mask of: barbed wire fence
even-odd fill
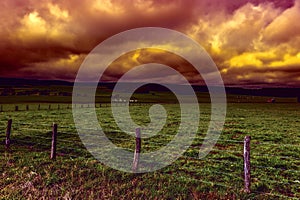
[[[20,104],[0,104],[0,112],[12,112],[19,111],[19,112],[24,111],[28,111],[47,110],[61,110],[72,109],[72,104],[70,103],[31,103],[25,104],[27,103],[24,103]],[[94,105],[86,103],[87,104],[75,104],[73,105],[77,108],[90,108],[94,107],[97,108],[106,107],[110,107],[112,103],[115,106],[124,106],[128,103],[132,106],[136,106],[145,105],[151,104],[151,102],[137,102],[139,101],[134,102],[127,102],[121,101],[123,102],[108,102],[100,103],[96,102]],[[173,104],[171,103],[162,103],[165,104]]]
[[[200,160],[197,156],[199,152],[199,145],[191,145],[188,150],[178,160],[181,162],[190,162],[195,163],[194,167],[181,165],[176,173],[183,174],[177,178],[181,179],[187,179],[191,182],[195,182],[213,186],[223,187],[227,189],[232,189],[237,188],[230,185],[226,185],[222,179],[214,180],[203,180],[203,175],[200,173],[214,173],[220,175],[225,179],[233,179],[241,181],[239,187],[250,193],[260,196],[271,196],[288,199],[295,199],[299,198],[300,191],[296,194],[289,191],[284,191],[280,189],[291,185],[300,186],[300,168],[299,170],[300,159],[299,154],[291,155],[280,155],[272,153],[260,153],[258,147],[267,145],[275,147],[289,147],[294,148],[299,151],[299,145],[295,144],[279,144],[270,142],[258,141],[253,141],[251,147],[251,154],[248,152],[251,157],[251,172],[249,167],[248,178],[249,183],[245,183],[246,179],[245,169],[243,167],[245,164],[245,156],[243,150],[245,145],[245,141],[230,139],[219,139],[217,142],[237,146],[239,150],[231,150],[214,148],[209,155],[212,155]],[[5,135],[4,143],[6,151],[10,151],[10,145],[23,145],[49,152],[49,158],[55,160],[56,155],[74,158],[92,158],[92,155],[86,150],[79,137],[74,126],[51,124],[38,124],[38,129],[35,123],[13,122],[11,119],[6,122],[0,122],[0,126],[5,134],[1,134],[1,138]],[[146,140],[142,143],[138,144],[136,138],[122,138],[107,136],[112,142],[131,144],[129,150],[140,152],[136,147],[142,148],[153,147],[160,147],[168,142],[168,140],[154,141]],[[270,159],[277,160],[277,164],[263,165],[263,161]],[[291,160],[295,162],[289,169],[283,163]],[[251,187],[250,183],[257,185],[261,185],[258,189],[250,191]],[[224,167],[221,171],[213,167],[220,163]],[[271,190],[263,183],[272,184],[276,190]],[[201,163],[209,164],[209,168],[203,168],[199,169]],[[165,174],[172,176],[173,172],[166,169]],[[53,126],[58,126],[55,132]],[[198,141],[205,139],[197,137]],[[72,132],[65,131],[65,129],[72,130]],[[120,130],[112,130],[117,133]],[[55,138],[55,146],[52,145]],[[170,133],[170,137],[175,136]],[[24,133],[29,131],[31,134]],[[56,133],[56,137],[52,136]]]

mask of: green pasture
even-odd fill
[[[74,123],[70,104],[50,102],[22,103],[17,102],[13,104],[2,104],[3,110],[0,114],[0,199],[68,199],[290,199],[300,199],[300,104],[294,103],[228,103],[226,121],[222,133],[213,150],[204,159],[198,159],[199,149],[205,136],[210,118],[210,103],[200,103],[200,118],[199,129],[191,147],[177,160],[172,164],[155,172],[139,174],[134,174],[117,171],[106,166],[92,156],[83,145],[77,133]],[[177,104],[164,104],[168,117],[162,130],[154,137],[142,140],[142,153],[157,150],[172,140],[180,124],[180,111]],[[118,146],[133,151],[135,147],[135,139],[122,132],[114,121],[109,104],[104,104],[100,108],[98,104],[96,109],[99,123],[110,140]],[[246,135],[251,136],[251,194],[246,194],[243,190],[243,140]],[[132,118],[138,125],[145,125],[150,122],[149,113],[150,104],[130,106]],[[58,123],[58,155],[56,161],[50,160],[51,132],[52,123]],[[12,143],[10,150],[6,150],[4,144],[6,124],[8,119],[13,119],[11,139]],[[16,104],[20,111],[14,111]],[[235,96],[231,98],[244,100]],[[264,97],[255,97],[253,101],[258,99]],[[148,94],[154,96],[162,94]],[[29,110],[25,111],[28,104]]]

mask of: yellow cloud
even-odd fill
[[[77,70],[80,65],[84,59],[86,55],[83,54],[79,55],[74,54],[70,54],[68,57],[56,59],[51,61],[46,62],[42,62],[36,63],[30,68],[27,68],[33,70],[39,68],[37,69],[44,70],[49,69],[49,66],[51,66],[51,69],[55,71],[56,70],[60,70],[68,72]]]
[[[124,12],[124,8],[119,4],[115,3],[112,3],[111,0],[104,0],[106,1],[100,0],[94,0],[96,1],[92,1],[91,8],[93,10],[97,12],[102,12],[107,13],[113,15],[122,14]]]
[[[42,41],[46,42],[55,41],[61,44],[70,45],[75,37],[71,32],[67,31],[69,25],[70,17],[67,11],[60,9],[57,5],[51,4],[47,4],[47,8],[50,13],[34,11],[27,14],[22,18],[20,27],[17,28],[15,32],[11,32],[10,38],[14,39],[18,39],[15,41],[21,41],[26,44],[33,44],[37,41],[41,42]]]
[[[293,66],[297,66],[299,69],[300,71],[300,53],[299,53],[295,55],[292,55],[286,54],[283,59],[284,60],[276,61],[275,61],[271,63],[270,64],[271,67],[276,67]]]
[[[59,19],[68,20],[69,16],[69,14],[67,10],[65,10],[61,9],[58,5],[54,5],[50,3],[49,5],[48,3],[49,12],[54,16]]]
[[[137,52],[136,50],[132,57],[132,60],[137,63],[138,63],[138,60],[136,59],[138,59],[140,55],[140,51],[137,50]]]
[[[243,54],[236,56],[230,59],[229,64],[232,67],[238,67],[251,66],[260,67],[264,64],[263,63],[260,59],[257,58],[255,54],[249,53],[243,53]]]
[[[80,56],[78,55],[70,54],[68,58],[65,58],[58,60],[58,65],[63,66],[71,66],[75,63],[78,62],[79,58],[80,60]]]
[[[300,53],[299,53],[295,55],[285,54],[283,57],[281,52],[277,52],[277,54],[276,55],[275,50],[271,50],[267,52],[247,52],[237,56],[232,57],[227,64],[230,67],[237,67],[241,68],[244,67],[248,67],[250,66],[254,68],[260,67],[263,68],[280,68],[284,69],[284,67],[296,66],[296,67],[300,68]],[[224,71],[225,73],[228,71]]]
[[[213,36],[211,42],[210,41],[211,45],[211,48],[214,53],[219,54],[221,53],[221,48],[222,42],[221,44],[220,37],[218,35],[214,35],[216,36]]]
[[[134,2],[134,7],[140,10],[144,10],[143,11],[148,13],[152,13],[156,11],[155,7],[153,6],[153,2],[151,1],[137,0],[135,1]]]
[[[32,12],[27,15],[25,15],[21,22],[22,26],[23,25],[21,29],[20,28],[20,33],[19,33],[21,37],[30,37],[30,38],[43,35],[47,33],[46,21],[41,17],[40,17],[38,12],[34,11],[35,12]]]

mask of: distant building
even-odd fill
[[[269,103],[275,103],[276,101],[276,99],[275,98],[271,98],[266,101]]]

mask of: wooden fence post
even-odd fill
[[[38,110],[40,110],[40,103],[38,106]]]
[[[51,105],[49,105],[48,109],[50,110],[51,109]]]
[[[15,105],[15,111],[18,111],[19,110],[17,105],[16,107]]]
[[[141,135],[140,128],[136,128],[135,135],[136,133],[136,145],[135,149],[133,162],[133,166],[132,168],[133,172],[136,172],[138,170],[139,160],[141,149]]]
[[[244,141],[244,188],[245,186],[244,190],[246,193],[250,193],[251,180],[250,161],[250,143],[251,137],[249,136],[245,136]]]
[[[57,124],[53,123],[52,132],[52,141],[51,150],[51,154],[50,158],[53,160],[57,159],[56,158],[56,152],[57,136]]]
[[[29,105],[26,105],[26,111],[30,110],[29,109]]]
[[[1,112],[3,112],[3,106],[1,104],[0,111]]]
[[[10,140],[11,129],[12,123],[12,119],[9,119],[7,124],[6,135],[5,146],[6,144],[6,149],[9,149],[11,141]]]

